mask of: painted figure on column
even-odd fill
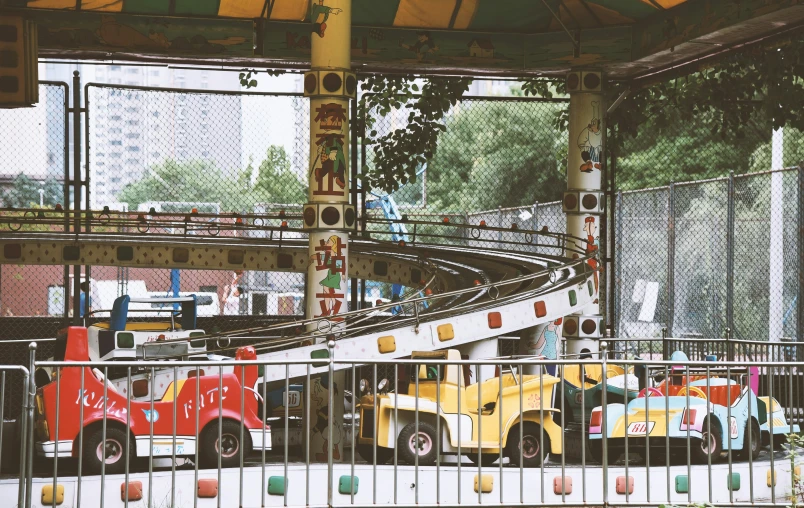
[[[337,196],[345,196],[347,163],[344,154],[344,148],[345,136],[343,132],[343,124],[347,121],[346,112],[343,106],[338,103],[325,103],[316,108],[316,116],[314,120],[321,132],[315,133],[317,149],[316,156],[311,166],[311,172],[314,176],[315,186],[313,190],[313,195]]]
[[[316,263],[316,271],[326,271],[326,275],[318,282],[322,289],[315,296],[319,303],[321,313],[314,317],[333,316],[339,313],[344,295],[341,287],[346,278],[344,245],[338,235],[331,235],[327,241],[321,240],[319,245],[315,249],[316,253],[311,258],[311,264]]]
[[[339,15],[343,10],[339,8],[332,8],[324,5],[324,0],[317,0],[317,3],[312,3],[311,8],[311,13],[310,17],[312,25],[312,32],[317,34],[322,38],[324,37],[327,26],[326,22],[330,15]]]
[[[557,320],[549,322],[537,339],[528,343],[528,350],[533,354],[539,356],[543,356],[547,359],[555,360],[558,359],[558,346],[560,327],[564,318],[558,318]],[[546,369],[551,375],[554,374],[555,366],[548,366]]]
[[[328,376],[324,375],[319,379],[312,381],[311,401],[316,410],[316,424],[312,427],[311,446],[318,442],[322,443],[321,452],[316,451],[315,456],[315,460],[319,462],[328,462],[329,435],[329,427],[332,426],[332,435],[333,461],[340,462],[340,454],[339,445],[342,439],[342,431],[341,426],[337,421],[336,417],[332,423],[329,422],[329,411]],[[333,383],[335,401],[339,395],[337,383]]]
[[[581,157],[584,162],[580,167],[580,171],[586,173],[591,173],[594,169],[601,170],[600,160],[602,149],[602,137],[601,120],[599,110],[599,102],[593,100],[592,105],[593,117],[587,127],[582,130],[578,139],[578,146],[581,151]]]
[[[315,169],[315,178],[320,190],[323,186],[324,177],[334,178],[334,183],[342,189],[345,189],[345,167],[346,165],[340,140],[334,137],[327,137],[325,143],[318,147],[318,157],[321,162],[321,167]]]
[[[597,236],[597,229],[594,216],[587,216],[584,221],[584,225],[583,229],[587,235],[587,240],[585,244],[575,244],[585,249],[588,255],[599,250],[599,236]],[[598,265],[597,259],[591,258],[586,262],[594,271],[594,279],[595,291],[597,294],[599,287],[599,281],[597,269]],[[598,303],[596,299],[594,303]]]

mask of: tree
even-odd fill
[[[24,174],[19,174],[14,178],[11,188],[6,191],[3,196],[3,202],[5,207],[27,208],[38,207],[40,200],[39,190],[44,188],[44,193],[42,197],[43,206],[52,207],[63,202],[63,186],[62,182],[52,179],[48,179],[43,183],[38,182]]]
[[[558,161],[556,153],[566,141],[559,131],[552,125],[544,123],[533,117],[531,108],[512,108],[509,103],[474,101],[464,105],[444,120],[446,131],[441,134],[439,149],[428,164],[426,188],[429,206],[437,210],[452,211],[466,211],[487,210],[503,204],[507,206],[525,206],[533,203],[559,200],[565,185],[565,169]],[[544,105],[557,111],[562,105]]]
[[[256,181],[255,188],[267,197],[265,201],[275,203],[281,203],[298,204],[303,203],[306,199],[307,190],[306,186],[292,170],[290,161],[284,147],[272,145],[267,149],[266,157],[259,166]]]
[[[243,213],[253,212],[256,203],[302,203],[304,198],[304,187],[298,177],[292,172],[283,148],[273,146],[268,149],[267,158],[259,165],[256,183],[252,184],[254,171],[251,161],[244,169],[232,174],[216,167],[213,162],[205,160],[194,160],[183,162],[169,160],[150,168],[144,178],[126,186],[118,196],[118,200],[128,203],[133,210],[141,203],[151,201],[210,202],[219,203],[223,211],[233,211]]]

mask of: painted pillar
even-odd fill
[[[602,74],[597,71],[571,71],[567,77],[567,88],[570,94],[568,131],[569,135],[567,181],[568,187],[563,199],[563,209],[567,217],[567,234],[583,239],[570,243],[565,254],[569,257],[578,254],[578,250],[588,253],[599,252],[600,231],[603,226],[601,222],[605,199],[602,189],[604,156],[603,151],[605,106],[602,91]],[[593,302],[576,315],[566,317],[564,322],[565,352],[571,354],[599,351],[598,343],[602,333],[603,324],[598,299],[600,292],[600,277],[597,271],[594,276],[594,283],[590,290],[593,295]],[[587,261],[591,269],[599,269],[600,261],[594,258]]]
[[[303,212],[304,226],[309,235],[309,257],[306,292],[306,314],[308,318],[320,317],[323,321],[310,327],[337,335],[344,325],[339,315],[347,311],[347,298],[349,231],[355,224],[355,209],[349,202],[349,101],[355,97],[357,84],[355,75],[351,71],[351,0],[312,0],[310,10],[311,34],[311,70],[304,74],[304,94],[310,98],[310,156],[308,201]],[[329,445],[332,445],[334,463],[343,459],[343,402],[344,374],[335,375],[334,422],[328,422],[328,380],[325,376],[311,381],[310,391],[311,403],[309,447],[309,459],[314,462],[327,462]],[[328,439],[330,425],[334,425],[331,444]]]

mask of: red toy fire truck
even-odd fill
[[[106,463],[105,472],[111,474],[124,472],[126,458],[126,439],[129,439],[129,456],[146,457],[151,453],[156,457],[172,457],[174,444],[176,456],[195,456],[197,446],[201,467],[217,467],[219,450],[222,467],[239,466],[241,454],[270,447],[270,428],[257,417],[258,394],[252,389],[258,376],[258,365],[249,365],[244,368],[234,367],[234,373],[224,373],[220,381],[218,375],[204,375],[177,381],[175,401],[173,382],[168,386],[159,400],[154,401],[152,410],[150,401],[129,401],[108,382],[99,370],[86,367],[62,367],[59,377],[37,391],[36,400],[37,451],[47,457],[64,457],[79,456],[79,430],[83,428],[83,463],[88,473],[100,473],[102,461]],[[87,329],[82,327],[69,327],[67,337],[65,361],[89,362]],[[256,353],[252,346],[237,349],[236,360],[256,360]],[[241,418],[241,387],[245,387],[244,412]],[[103,424],[104,406],[106,414],[106,434],[103,440]],[[219,432],[219,402],[222,406],[222,417]],[[81,369],[84,373],[83,394],[81,390]],[[58,416],[56,410],[57,388],[59,403]],[[104,383],[106,383],[107,396],[104,402]],[[219,382],[223,389],[219,401]],[[174,441],[174,405],[176,417]],[[83,420],[79,410],[83,404]]]

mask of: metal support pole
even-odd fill
[[[73,177],[72,181],[73,185],[73,225],[74,233],[78,234],[81,229],[80,219],[81,199],[81,140],[82,136],[81,123],[81,86],[80,73],[74,70],[73,77],[73,105],[72,109],[73,117]],[[80,277],[81,270],[80,265],[75,265],[73,269],[74,274],[73,285],[73,325],[81,325],[80,294],[80,286],[81,282]],[[69,204],[65,203],[65,209],[69,209]]]
[[[25,506],[32,506],[32,487],[34,443],[34,414],[36,387],[34,377],[35,365],[35,361],[37,346],[36,342],[32,342],[29,346],[29,365],[28,388],[26,396],[27,402],[26,412],[27,416],[22,423],[27,430],[27,441],[23,439],[21,447],[28,450],[26,454],[27,460],[24,468],[27,473],[25,477]]]
[[[798,165],[797,175],[798,183],[797,215],[798,225],[797,243],[798,255],[798,286],[797,309],[796,332],[796,340],[799,342],[804,342],[804,161],[800,161]]]
[[[360,132],[360,122],[351,122],[351,164],[350,173],[352,182],[357,182],[359,177],[358,152],[358,136]],[[353,311],[363,307],[359,304],[359,279],[353,276],[350,280],[350,292],[348,310]],[[357,185],[352,185],[350,189],[351,202],[357,211],[359,203],[360,190]],[[356,119],[358,115],[357,101],[353,99],[350,103],[350,111],[352,119]],[[354,231],[357,232],[358,226],[356,220]]]
[[[608,149],[608,128],[604,129],[605,136],[603,144],[604,148],[604,167],[606,187],[605,192],[605,207],[602,220],[607,237],[601,242],[604,247],[603,262],[606,269],[602,274],[601,286],[605,288],[606,300],[606,309],[603,313],[607,328],[609,337],[618,337],[615,333],[616,327],[616,318],[615,297],[618,280],[615,274],[615,266],[618,261],[617,250],[618,237],[616,229],[617,205],[615,196],[616,184],[616,151]],[[605,115],[608,116],[612,110],[610,108]],[[608,161],[610,156],[610,166]]]
[[[622,250],[623,196],[622,191],[618,191],[616,197],[616,204],[614,209],[615,219],[615,234],[616,242],[614,246],[615,251],[614,266],[616,273],[616,281],[613,285],[613,289],[614,321],[612,328],[615,337],[619,335],[619,328],[621,311],[620,288],[622,280]]]
[[[734,183],[734,172],[730,171],[728,180],[727,201],[727,225],[726,244],[727,264],[726,268],[727,274],[726,303],[726,325],[729,337],[733,336],[734,328],[733,316],[734,292],[734,253],[735,231]],[[733,357],[728,360],[733,362]]]
[[[666,327],[670,335],[673,335],[675,291],[674,273],[675,259],[675,184],[671,182],[669,186],[668,197],[668,207],[667,240],[668,244],[667,249],[668,254],[667,261],[667,308]]]

